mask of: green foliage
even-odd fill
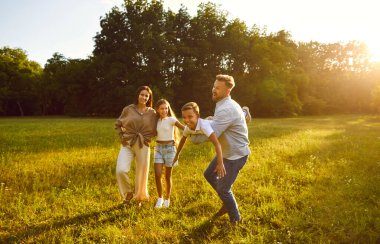
[[[92,116],[116,116],[126,104],[132,103],[135,91],[140,85],[149,85],[154,92],[155,100],[162,98],[168,99],[175,110],[179,111],[183,104],[190,101],[196,101],[200,106],[205,116],[213,113],[214,105],[210,98],[211,89],[216,75],[222,73],[230,74],[234,77],[237,85],[233,92],[234,98],[242,105],[249,106],[255,116],[287,117],[291,116],[340,113],[368,113],[377,110],[375,90],[379,79],[377,66],[370,62],[367,48],[364,43],[353,41],[346,43],[296,43],[285,29],[271,34],[255,26],[249,27],[239,19],[229,19],[228,13],[217,5],[212,3],[200,3],[196,16],[190,16],[185,7],[180,8],[177,13],[164,9],[162,1],[133,0],[125,0],[123,5],[113,8],[100,19],[101,30],[94,36],[95,45],[92,56],[82,60],[65,58],[62,54],[55,53],[47,63],[40,79],[41,70],[36,63],[27,60],[25,52],[18,49],[3,48],[0,66],[0,115],[12,115],[33,114],[54,115],[58,114]]]
[[[211,221],[211,215],[218,210],[222,203],[203,177],[203,172],[214,155],[213,146],[208,143],[201,145],[186,144],[177,167],[173,171],[173,189],[170,209],[155,209],[156,192],[152,164],[149,175],[149,191],[152,200],[140,206],[134,203],[126,207],[121,204],[115,177],[115,164],[119,149],[119,140],[113,130],[113,119],[27,118],[23,119],[5,118],[0,120],[0,243],[53,243],[57,242],[76,243],[278,243],[378,243],[380,239],[380,211],[379,207],[380,193],[379,184],[380,156],[377,152],[380,146],[380,116],[322,116],[284,119],[255,119],[249,126],[250,146],[252,153],[233,187],[244,222],[236,228],[228,224],[228,216]],[[134,166],[130,176],[134,179]]]
[[[351,42],[344,45],[339,43],[331,44],[322,44],[311,42],[306,44],[302,43],[299,47],[299,66],[304,70],[308,77],[307,83],[299,85],[300,89],[299,97],[303,104],[303,114],[310,114],[333,113],[367,113],[371,111],[370,101],[371,97],[370,95],[373,88],[376,77],[376,70],[368,62],[368,54],[365,46],[361,43]]]
[[[42,69],[38,63],[28,60],[25,51],[19,48],[14,49],[7,47],[0,48],[0,115],[18,115],[22,116],[27,115],[32,115],[38,112],[38,103],[36,103],[36,99],[38,96],[38,91],[36,90],[42,71]]]

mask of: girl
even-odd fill
[[[156,110],[159,117],[157,124],[157,135],[154,159],[154,164],[156,185],[158,194],[158,199],[155,206],[157,208],[165,207],[169,207],[170,203],[170,197],[172,182],[171,176],[172,174],[172,167],[176,165],[175,163],[173,166],[173,160],[176,153],[176,144],[178,131],[177,127],[184,130],[184,125],[181,124],[177,119],[173,111],[172,110],[168,101],[164,99],[160,99],[156,105]],[[161,179],[162,173],[162,169],[165,164],[165,183],[166,188],[165,195],[165,200],[163,199]]]

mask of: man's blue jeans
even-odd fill
[[[217,163],[216,157],[211,161],[208,167],[204,172],[204,176],[206,179],[216,191],[218,194],[228,212],[231,221],[238,221],[241,219],[239,209],[238,211],[238,206],[231,188],[236,179],[239,172],[243,167],[247,160],[248,156],[244,156],[244,157],[234,160],[223,159],[224,166],[226,171],[226,175],[222,178],[218,179],[217,175],[214,171],[216,167]]]

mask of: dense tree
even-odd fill
[[[149,2],[144,0],[132,1],[129,0],[124,2],[123,9],[115,8],[101,20],[102,31],[95,36],[95,45],[94,56],[98,72],[97,79],[107,90],[112,91],[106,99],[114,99],[118,102],[113,109],[119,111],[125,104],[133,101],[134,91],[138,86],[145,85],[151,86],[155,94],[165,94],[167,87],[171,82],[168,75],[165,71],[165,59],[168,59],[166,49],[167,45],[166,26],[166,14],[160,1],[153,1]]]
[[[192,101],[196,101],[201,108],[202,114],[207,115],[213,112],[213,105],[211,99],[211,89],[217,73],[219,73],[219,66],[223,58],[222,47],[223,49],[222,40],[224,29],[227,23],[227,18],[225,13],[219,9],[215,4],[208,3],[206,4],[200,4],[196,16],[190,20],[190,27],[189,31],[190,35],[189,43],[187,44],[190,50],[190,54],[186,59],[182,77],[183,89],[178,90],[174,93],[185,102]]]
[[[169,10],[166,16],[166,23],[165,34],[167,42],[165,51],[164,68],[164,74],[167,80],[165,94],[160,96],[167,98],[170,101],[172,101],[172,106],[179,112],[181,106],[188,101],[189,95],[191,91],[191,84],[186,81],[187,73],[191,73],[194,68],[194,65],[192,61],[191,41],[190,26],[190,21],[191,19],[183,5],[179,10],[177,14]]]
[[[26,52],[19,48],[13,48],[5,47],[0,50],[0,114],[11,115],[21,115],[19,116],[38,114],[38,109],[36,99],[38,96],[36,89],[42,73],[42,69],[38,63],[33,61],[28,60]]]
[[[296,43],[287,31],[283,30],[270,34],[256,26],[248,28],[245,23],[238,19],[228,20],[228,14],[213,3],[200,4],[196,15],[191,17],[183,5],[177,12],[163,9],[162,1],[134,0],[125,0],[122,6],[113,8],[100,19],[101,31],[94,36],[95,45],[92,56],[86,59],[68,59],[56,52],[42,70],[37,63],[28,60],[25,52],[20,49],[2,48],[0,59],[0,115],[51,114],[117,116],[123,106],[132,102],[137,88],[142,85],[148,85],[152,87],[156,99],[167,98],[177,112],[184,103],[194,101],[200,105],[203,117],[213,113],[214,105],[210,98],[211,89],[216,75],[222,73],[233,75],[237,85],[231,94],[240,104],[249,106],[255,116],[294,116],[302,114],[346,113],[365,113],[378,110],[380,80],[379,65],[370,62],[367,48],[362,42],[334,43],[325,44],[316,42]]]
[[[321,44],[314,42],[309,43],[301,43],[298,49],[299,59],[299,66],[304,69],[308,77],[307,86],[302,87],[302,94],[301,99],[304,105],[303,108],[305,114],[328,113],[334,113],[341,112],[350,113],[354,112],[358,113],[369,112],[370,102],[370,95],[373,85],[371,81],[372,73],[368,59],[369,56],[365,44],[357,42],[350,42],[346,44],[334,43],[336,44]]]
[[[39,85],[40,103],[41,110],[43,115],[47,115],[64,114],[64,102],[66,93],[64,83],[64,81],[66,74],[65,68],[69,61],[63,55],[58,53],[54,53],[52,58],[48,59],[46,65],[45,63],[44,72],[41,81]]]

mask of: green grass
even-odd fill
[[[154,210],[156,193],[152,163],[149,176],[149,190],[152,200],[140,207],[134,204],[126,208],[121,203],[115,177],[115,163],[119,149],[119,142],[113,127],[114,119],[28,118],[0,118],[0,243],[36,242],[49,243],[61,242],[68,243],[295,243],[380,243],[380,116],[347,115],[277,119],[256,119],[249,125],[252,154],[233,187],[244,221],[242,225],[231,227],[226,216],[210,222],[211,215],[218,210],[221,204],[217,196],[203,177],[203,172],[214,154],[212,145],[208,143],[201,146],[186,144],[180,159],[180,165],[174,169],[173,176],[174,185],[171,209]],[[135,177],[133,169],[130,176]]]

